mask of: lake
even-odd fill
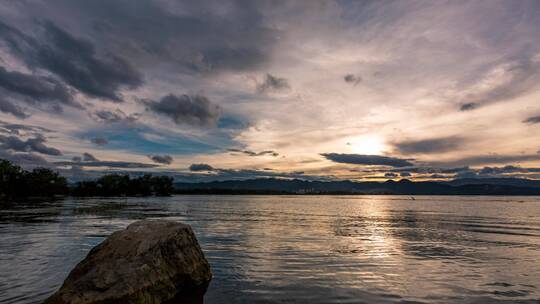
[[[39,303],[59,287],[70,270],[97,244],[113,231],[122,229],[134,221],[145,218],[161,218],[188,223],[192,226],[211,265],[214,277],[205,296],[206,303],[540,303],[540,197],[419,196],[414,199],[404,196],[201,196],[159,198],[69,199],[44,202],[29,202],[0,207],[0,303]]]

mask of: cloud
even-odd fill
[[[116,111],[101,110],[94,112],[92,116],[94,120],[99,122],[110,123],[123,123],[121,122],[129,123],[133,123],[139,118],[139,114],[137,113],[129,115],[125,114],[122,110],[116,108]]]
[[[192,171],[196,172],[201,171],[214,171],[215,169],[211,166],[207,164],[201,163],[199,164],[194,164],[190,165],[189,170]]]
[[[47,133],[54,132],[51,130],[43,127],[32,125],[12,123],[4,122],[5,121],[0,121],[0,131],[4,131],[10,134],[14,134],[19,135],[22,133],[26,133],[35,135],[36,136],[41,136],[42,133]]]
[[[534,124],[540,123],[540,116],[533,116],[531,117],[530,117],[524,120],[523,123]]]
[[[158,165],[150,164],[135,162],[111,161],[88,161],[82,162],[64,161],[59,162],[55,162],[54,165],[61,166],[69,166],[92,167],[106,167],[110,168],[133,169],[138,169],[153,168],[158,167]]]
[[[362,165],[374,165],[396,167],[403,167],[412,166],[415,165],[408,160],[399,158],[375,155],[350,154],[328,153],[320,154],[327,159],[338,163],[342,163]]]
[[[0,111],[6,113],[11,114],[16,117],[19,118],[24,119],[28,117],[29,116],[22,108],[3,98],[0,98]]]
[[[478,174],[484,175],[497,174],[518,173],[536,173],[540,172],[540,168],[531,168],[512,165],[505,165],[507,166],[499,167],[483,167],[480,171],[479,169]]]
[[[344,80],[345,82],[353,84],[355,86],[357,85],[363,80],[361,76],[360,75],[348,74],[344,76]]]
[[[280,91],[290,89],[290,86],[288,80],[284,78],[280,78],[272,75],[270,74],[266,74],[265,78],[262,83],[257,84],[256,91],[260,94],[262,94],[271,91]]]
[[[436,169],[437,171],[437,172],[449,174],[452,173],[457,173],[469,171],[471,170],[471,168],[467,166],[463,166],[465,167],[449,168]],[[434,172],[436,171],[431,171]]]
[[[460,110],[465,111],[473,110],[483,105],[497,102],[506,101],[517,97],[529,91],[537,85],[539,78],[540,61],[534,55],[523,54],[519,58],[503,61],[490,67],[480,78],[477,83],[467,90],[464,90],[465,94],[461,99],[462,103]]]
[[[127,0],[113,1],[102,0],[90,1],[57,0],[46,3],[54,12],[61,12],[66,16],[78,16],[77,24],[92,24],[86,34],[95,38],[97,43],[108,46],[114,51],[123,53],[142,64],[166,63],[176,68],[181,72],[215,73],[225,71],[242,71],[256,69],[269,61],[274,44],[278,38],[279,32],[268,25],[257,2],[247,1],[233,1],[225,3],[218,1],[199,1],[192,3],[153,1],[148,0],[136,1]]]
[[[156,163],[165,164],[170,164],[173,162],[173,158],[171,156],[167,155],[149,155],[149,158]]]
[[[470,102],[472,103],[466,103],[461,105],[460,107],[460,111],[470,111],[475,109],[479,106],[478,105],[477,103]]]
[[[0,159],[5,159],[10,161],[25,168],[34,167],[43,167],[51,165],[46,159],[39,155],[32,153],[22,153],[10,151],[6,151],[0,150]]]
[[[83,155],[83,161],[88,162],[95,162],[99,161],[98,159],[91,154],[86,152],[84,152]]]
[[[193,96],[185,95],[178,96],[170,94],[162,98],[158,101],[146,101],[147,108],[152,111],[158,114],[170,117],[176,124],[185,124],[197,126],[215,126],[221,114],[221,110],[220,107],[212,103],[209,99],[204,96],[198,95]]]
[[[272,150],[267,150],[259,152],[256,152],[249,150],[232,149],[228,149],[227,151],[235,153],[241,153],[248,156],[260,156],[269,155],[275,157],[279,156],[279,153],[276,152]]]
[[[536,151],[533,125],[519,123],[529,116],[517,116],[522,109],[534,109],[539,80],[539,64],[536,5],[526,1],[514,4],[489,5],[477,2],[460,3],[444,2],[421,3],[332,1],[328,2],[295,2],[278,5],[265,1],[246,1],[92,0],[36,0],[6,2],[0,12],[0,64],[3,68],[0,108],[5,119],[26,118],[26,122],[56,129],[55,138],[46,143],[73,157],[73,151],[90,151],[86,145],[126,152],[125,158],[154,164],[145,155],[174,155],[176,164],[198,159],[217,167],[270,166],[277,172],[286,168],[346,177],[355,175],[343,168],[382,169],[375,175],[380,177],[400,167],[381,165],[358,166],[332,163],[315,152],[369,153],[381,149],[361,147],[362,141],[387,149],[393,138],[404,153],[398,154],[398,147],[385,153],[373,152],[423,167],[421,160],[438,161],[432,168],[418,169],[419,175],[440,174],[435,165],[445,166],[471,155],[483,156],[493,152],[517,156],[523,151]],[[161,104],[161,98],[170,93],[185,101],[180,93],[201,94],[211,102],[210,110],[193,104],[194,96],[187,97],[188,102]],[[79,112],[65,105],[55,93],[55,86],[64,88],[87,110]],[[460,106],[464,111],[514,98],[516,103],[491,107],[485,113],[457,112]],[[466,136],[468,145],[441,143],[441,137],[454,134]],[[38,106],[50,107],[56,104],[67,110],[61,115],[37,111]],[[486,128],[509,118],[516,121],[502,132]],[[16,135],[25,141],[36,136],[23,130],[11,134],[2,128],[1,135]],[[99,104],[89,97],[127,101],[113,104]],[[135,124],[124,125],[137,111],[143,115]],[[255,75],[257,82],[245,83],[245,75]],[[256,96],[259,85],[263,92],[279,95]],[[44,92],[41,100],[32,97],[31,92]],[[450,103],[455,107],[454,113],[443,112]],[[422,137],[394,137],[397,135],[422,134]],[[319,163],[303,163],[302,159],[318,159]],[[505,162],[473,166],[503,166]],[[15,79],[26,79],[21,89]],[[217,127],[196,129],[189,126],[213,126]],[[170,129],[171,120],[181,125]],[[273,157],[277,151],[288,158]],[[437,16],[432,20],[421,15]],[[136,103],[146,99],[150,104]],[[340,145],[345,150],[332,150]],[[521,165],[530,165],[526,159]]]
[[[93,138],[92,137],[91,142],[97,145],[98,145],[102,146],[108,144],[108,140],[106,138],[102,137],[95,137],[97,138]]]
[[[402,177],[408,177],[412,176],[410,172],[400,172],[399,176],[400,175]]]
[[[531,178],[531,173],[534,178],[538,178],[538,175],[533,175],[540,173],[540,168],[530,167],[523,167],[515,165],[508,165],[500,167],[491,167],[487,166],[478,169],[470,168],[467,170],[457,172],[454,178]]]
[[[430,167],[424,166],[420,167],[417,166],[413,167],[409,167],[387,168],[372,168],[359,170],[353,169],[350,171],[356,172],[379,173],[389,172],[398,173],[402,176],[411,176],[411,173],[422,174],[432,174],[436,173],[451,174],[471,170],[471,168],[467,167],[450,168],[446,167]]]
[[[55,148],[46,146],[44,143],[47,142],[43,136],[39,136],[34,138],[30,138],[26,140],[22,140],[15,136],[4,136],[0,135],[0,146],[2,149],[15,151],[20,152],[37,152],[43,154],[49,155],[56,156],[62,155],[61,151]]]
[[[428,176],[428,178],[437,179],[441,179],[448,178],[448,176],[440,174],[432,174]]]
[[[200,164],[192,164],[189,168],[192,173],[186,174],[175,174],[175,179],[186,181],[212,181],[235,180],[241,180],[259,178],[297,178],[313,180],[326,180],[326,177],[306,175],[303,171],[285,172],[279,172],[266,168],[261,170],[245,169],[226,169],[213,167],[207,164],[202,163]]]
[[[80,108],[81,106],[74,101],[73,96],[73,92],[67,86],[51,77],[36,76],[34,75],[21,73],[16,71],[7,71],[4,67],[0,67],[0,88],[1,88],[22,97],[27,103],[35,103],[36,101],[47,102],[55,102]]]
[[[390,172],[386,173],[385,172],[384,177],[390,178],[393,178],[398,177],[398,174]]]
[[[536,161],[540,160],[540,154],[518,154],[516,155],[483,155],[473,156],[462,158],[456,159],[451,161],[431,162],[430,165],[437,167],[447,167],[470,166],[476,166],[490,164],[503,164],[524,162],[531,161]]]
[[[0,37],[7,41],[12,54],[20,58],[31,68],[41,68],[53,73],[68,84],[89,96],[117,101],[122,101],[118,91],[122,88],[136,88],[143,83],[142,76],[124,59],[112,54],[98,54],[93,44],[89,41],[77,38],[61,29],[49,21],[34,23],[34,32],[39,33],[35,39],[5,24],[0,23]],[[38,89],[44,91],[50,96],[57,98],[66,98],[65,93],[61,86],[56,85],[54,90],[44,89],[41,85]],[[19,89],[19,91],[33,93],[32,87]],[[34,80],[34,85],[40,81]]]
[[[404,154],[425,154],[446,152],[453,151],[458,149],[462,146],[465,140],[464,138],[458,137],[452,136],[454,137],[446,137],[413,141],[406,141],[395,143],[393,144],[399,153]]]

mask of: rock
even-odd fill
[[[200,295],[201,299],[212,276],[210,268],[192,230],[189,225],[168,221],[158,221],[144,220],[133,223],[124,230],[115,232],[100,244],[93,248],[84,260],[77,265],[68,276],[59,290],[44,302],[48,304],[146,303],[151,304],[177,302],[184,297],[193,303],[193,296]]]

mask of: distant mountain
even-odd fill
[[[502,185],[510,186],[525,187],[540,188],[540,180],[536,180],[513,178],[465,178],[461,179],[457,179],[444,183],[453,186],[470,185],[477,184]]]
[[[399,181],[373,182],[331,181],[311,181],[295,179],[290,180],[282,179],[267,178],[262,179],[219,181],[202,183],[174,183],[176,193],[209,194],[385,194],[408,195],[540,195],[540,181],[520,179],[462,179],[446,182],[427,181],[423,182],[414,182],[404,179]]]

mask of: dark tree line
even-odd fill
[[[161,196],[169,196],[173,191],[173,180],[171,177],[163,176],[154,176],[147,174],[140,177],[131,178],[127,175],[112,174],[108,175],[104,175],[95,181],[85,181],[76,183],[74,187],[71,190],[71,194],[75,196],[148,196],[152,195]]]
[[[69,193],[69,190],[66,178],[59,175],[58,173],[46,168],[37,168],[31,171],[27,171],[18,166],[14,165],[10,162],[6,160],[0,160],[0,197],[18,197],[41,196],[45,196],[64,195]]]
[[[37,168],[31,171],[27,171],[17,166],[6,160],[0,160],[0,198],[51,196],[59,195],[88,196],[148,196],[152,195],[161,196],[167,196],[173,193],[173,178],[165,176],[153,176],[149,174],[134,178],[131,178],[127,175],[111,174],[105,175],[94,181],[84,181],[76,183],[70,187],[68,184],[67,179],[56,172],[46,168]]]

